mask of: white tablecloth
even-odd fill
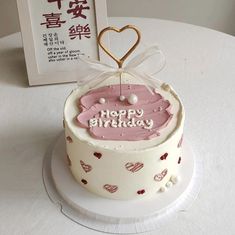
[[[204,170],[203,185],[198,198],[189,210],[178,213],[177,219],[171,222],[160,230],[158,234],[192,234],[235,234],[235,185],[233,181],[235,174],[235,103],[235,38],[219,32],[191,25],[174,22],[151,19],[129,18],[111,18],[110,25],[122,26],[126,24],[136,24],[143,33],[143,43],[148,44],[158,43],[165,54],[167,59],[167,66],[157,77],[173,85],[182,98],[186,111],[185,135],[191,144],[198,157],[203,160]],[[0,234],[48,235],[77,234],[88,235],[102,234],[81,226],[71,221],[61,214],[58,209],[49,199],[44,189],[42,181],[42,163],[45,152],[58,135],[62,129],[62,116],[64,99],[77,84],[68,84],[34,87],[28,88],[26,71],[20,33],[0,39]],[[113,47],[116,51],[121,46],[114,42]],[[156,232],[145,233],[151,235],[156,234]]]

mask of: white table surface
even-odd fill
[[[167,67],[157,77],[172,84],[182,98],[186,111],[185,135],[190,142],[198,157],[203,160],[204,174],[202,188],[198,198],[189,210],[178,213],[177,219],[160,229],[159,234],[181,235],[188,234],[194,235],[203,234],[235,234],[235,185],[234,181],[235,175],[235,85],[235,38],[219,32],[204,28],[175,22],[152,19],[130,18],[110,18],[110,25],[122,26],[126,24],[134,24],[140,28],[143,33],[143,43],[148,44],[158,43],[167,57]],[[0,39],[0,234],[48,235],[53,234],[59,235],[68,234],[96,235],[101,233],[93,231],[74,223],[61,214],[58,209],[49,199],[44,189],[41,172],[43,158],[47,149],[62,130],[62,115],[64,99],[77,84],[68,84],[34,87],[28,88],[26,71],[20,33]],[[117,50],[121,46],[116,44],[112,46]],[[145,233],[149,235],[157,234],[157,232]]]

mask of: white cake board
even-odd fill
[[[140,233],[157,229],[164,225],[180,211],[185,210],[189,207],[196,198],[200,190],[201,165],[195,161],[195,157],[189,143],[184,143],[183,147],[182,162],[180,172],[180,181],[163,193],[156,193],[155,197],[148,199],[144,199],[128,201],[106,199],[89,192],[75,181],[65,160],[66,152],[64,137],[63,134],[57,141],[53,149],[51,147],[46,154],[43,166],[43,181],[48,195],[53,202],[59,205],[62,213],[75,222],[91,229],[108,233]]]

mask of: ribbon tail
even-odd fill
[[[149,83],[147,82],[149,81],[145,82],[147,81],[141,78],[142,77],[137,77],[137,79],[143,82],[146,87],[152,95],[154,94],[153,90],[149,87],[151,87]]]
[[[134,77],[143,83],[152,95],[153,93],[154,95],[153,88],[156,87],[156,83],[157,84],[159,88],[160,86],[160,81],[146,74],[143,74],[137,73],[133,71],[128,71],[127,73]]]
[[[148,74],[153,75],[160,72],[165,66],[166,64],[166,59],[164,55],[157,45],[154,45],[150,47],[143,52],[134,57],[132,60],[130,60],[126,67],[127,70],[131,69],[135,69],[138,73],[144,73]],[[159,61],[159,58],[161,62],[159,66],[158,64],[157,66],[156,61]]]
[[[77,82],[78,86],[87,85],[85,84],[93,83],[93,80],[97,80],[98,78],[104,74],[108,73],[113,74],[111,73],[115,73],[116,70],[110,66],[102,63],[98,61],[83,57],[79,57],[79,63],[80,61],[79,68],[79,73],[77,78]]]
[[[162,82],[154,77],[150,75],[146,74],[143,74],[143,75],[148,83],[152,85],[154,87],[156,87],[157,84],[158,88],[160,88]]]

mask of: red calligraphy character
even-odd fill
[[[58,9],[61,9],[61,1],[63,0],[46,0],[50,3],[55,2],[57,2]]]
[[[91,33],[89,25],[87,23],[85,26],[81,26],[80,24],[76,26],[73,25],[73,26],[69,28],[69,35],[70,39],[74,40],[77,36],[78,37],[80,41],[81,40],[83,35],[84,37],[89,38],[91,37]]]
[[[69,4],[70,9],[68,10],[67,11],[68,14],[71,14],[72,13],[74,17],[72,18],[76,18],[80,17],[86,19],[87,17],[83,13],[84,10],[88,10],[91,8],[88,6],[84,6],[87,4],[87,0],[76,0],[74,1],[70,1]],[[74,6],[75,4],[75,8]]]
[[[67,21],[61,21],[60,16],[63,14],[59,13],[53,13],[49,14],[44,14],[42,15],[46,18],[46,22],[41,23],[41,25],[46,25],[47,28],[58,28],[62,26],[60,25],[64,23]]]

